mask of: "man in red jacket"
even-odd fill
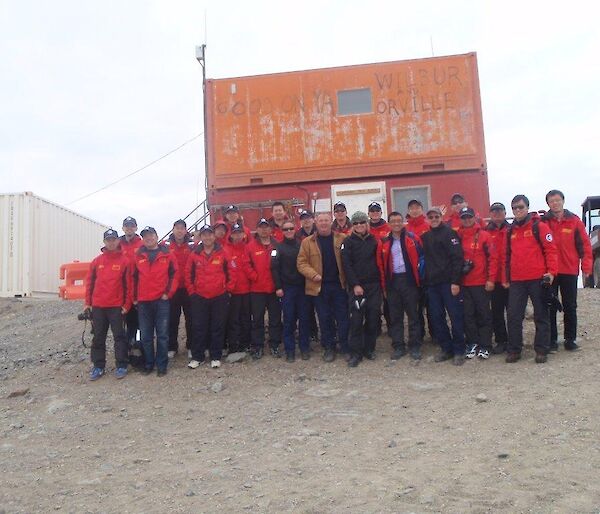
[[[464,308],[464,324],[467,343],[466,357],[470,359],[477,357],[481,359],[488,359],[491,351],[492,337],[492,316],[488,294],[495,288],[495,281],[498,265],[497,250],[493,244],[489,233],[476,224],[474,210],[468,206],[461,210],[460,215],[462,225],[458,232],[463,250],[464,260],[462,285]]]
[[[455,193],[451,198],[451,212],[449,216],[445,221],[453,230],[458,230],[461,226],[460,214],[461,210],[469,206],[464,196],[460,193]],[[475,219],[477,224],[483,227],[483,223],[479,215],[479,213],[475,213]]]
[[[192,369],[198,368],[205,358],[205,352],[208,348],[211,361],[211,368],[220,368],[221,362],[229,304],[229,293],[233,290],[235,282],[235,269],[232,265],[229,255],[217,241],[212,227],[206,224],[200,231],[201,243],[194,249],[187,262],[185,272],[185,280],[192,306],[192,359],[187,366]]]
[[[331,228],[334,233],[338,233],[349,234],[352,232],[352,225],[348,216],[347,215],[347,209],[344,203],[339,201],[334,204],[333,209],[334,220]]]
[[[508,353],[505,361],[512,364],[520,359],[523,345],[522,328],[528,297],[532,302],[534,310],[535,331],[534,348],[536,353],[535,363],[546,363],[550,345],[550,328],[548,307],[545,294],[556,276],[558,268],[558,252],[551,232],[546,223],[541,222],[537,213],[529,213],[529,199],[524,195],[516,195],[511,202],[514,220],[507,233],[507,244],[505,254],[504,288],[510,286],[507,321],[508,329]]]
[[[282,311],[280,301],[275,292],[275,286],[271,272],[271,254],[275,248],[277,243],[271,236],[271,226],[265,218],[261,218],[257,224],[256,234],[247,245],[247,250],[252,270],[250,277],[250,299],[252,318],[252,356],[255,360],[263,357],[265,339],[264,320],[265,311],[268,312],[269,335],[271,354],[275,357],[281,357],[279,346],[281,342],[282,324],[281,319]]]
[[[388,332],[392,339],[393,352],[390,359],[397,360],[406,355],[406,347],[404,333],[404,318],[405,312],[408,320],[408,346],[412,360],[421,360],[422,335],[419,320],[418,307],[420,278],[419,269],[419,261],[424,254],[420,237],[403,226],[403,218],[400,212],[392,212],[388,217],[388,222],[391,228],[389,236],[384,239],[382,246],[382,257],[384,272],[385,294],[389,308],[390,324]]]
[[[236,278],[234,287],[231,292],[227,325],[226,338],[229,352],[248,351],[250,347],[251,319],[250,302],[250,276],[252,272],[248,255],[246,249],[246,244],[244,227],[240,223],[236,223],[231,226],[231,231],[225,248],[229,254],[232,265],[236,270]]]
[[[137,222],[135,218],[128,216],[123,221],[122,227],[124,235],[119,238],[119,246],[122,254],[133,262],[135,253],[143,244],[142,238],[137,233]],[[135,341],[139,330],[139,323],[137,306],[133,306],[125,316],[125,322],[128,340],[130,344]]]
[[[236,205],[230,205],[225,208],[224,215],[227,226],[227,232],[225,238],[226,244],[229,240],[229,236],[231,235],[233,225],[238,224],[243,227],[243,230],[245,242],[249,241],[252,236],[250,229],[244,225],[243,220],[241,217],[239,209]]]
[[[575,351],[579,349],[576,339],[577,331],[577,284],[580,266],[583,274],[584,284],[592,269],[592,247],[584,225],[578,216],[564,208],[564,194],[558,190],[551,190],[546,195],[546,202],[551,210],[542,217],[543,221],[547,223],[553,234],[558,251],[558,273],[553,283],[553,288],[556,295],[560,292],[563,309],[564,323],[564,350]],[[557,310],[553,304],[550,309],[551,344],[550,352],[558,351]]]
[[[490,294],[493,329],[496,344],[491,351],[495,354],[501,354],[505,353],[508,339],[506,324],[506,313],[508,306],[508,297],[509,291],[502,286],[502,282],[504,255],[506,247],[506,235],[509,224],[506,220],[506,210],[504,205],[500,202],[496,202],[491,204],[489,211],[490,217],[490,221],[485,230],[490,234],[493,246],[497,249],[498,261],[497,273],[494,279],[494,288]]]
[[[376,239],[380,241],[387,237],[390,231],[390,228],[387,222],[382,217],[382,208],[380,204],[376,202],[371,202],[368,207],[369,227],[369,233],[373,235]]]
[[[286,212],[284,204],[278,201],[273,203],[272,208],[272,217],[268,221],[268,222],[272,229],[271,236],[274,239],[278,242],[282,242],[284,238],[282,227],[284,222],[290,220]]]
[[[169,316],[170,312],[169,299],[174,295],[179,283],[177,260],[165,245],[158,245],[158,237],[156,231],[153,227],[146,227],[140,232],[144,243],[135,253],[135,265],[133,273],[133,301],[138,307],[142,347],[144,352],[145,363],[144,374],[149,375],[156,364],[158,377],[166,375],[168,362]],[[156,354],[154,347],[154,335],[156,331]]]
[[[168,355],[169,359],[173,359],[178,351],[178,332],[181,314],[182,310],[185,318],[186,342],[186,346],[189,355],[191,344],[191,310],[189,296],[186,288],[183,271],[185,268],[187,260],[191,252],[191,237],[187,230],[187,226],[185,221],[180,219],[175,222],[173,226],[173,231],[169,238],[168,247],[171,252],[176,258],[180,272],[177,289],[170,301],[169,336],[169,348]]]
[[[109,229],[104,234],[104,247],[101,254],[92,261],[86,280],[85,310],[91,310],[94,333],[91,350],[91,359],[93,363],[93,368],[90,374],[90,380],[95,381],[104,375],[106,360],[106,340],[109,325],[113,334],[116,365],[115,376],[119,379],[126,377],[128,362],[128,344],[127,337],[123,324],[123,318],[132,306],[132,288],[130,260],[124,256],[119,248],[118,234],[115,230]]]
[[[407,222],[407,229],[416,235],[420,237],[431,228],[426,219],[421,201],[417,199],[413,199],[408,202],[407,208],[408,212],[406,220]],[[389,223],[389,216],[388,221]]]

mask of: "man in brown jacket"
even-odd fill
[[[341,257],[341,248],[346,235],[341,233],[333,233],[331,228],[332,220],[330,212],[317,214],[316,221],[317,232],[302,241],[297,260],[297,266],[300,273],[306,277],[305,293],[315,298],[315,305],[321,328],[322,343],[325,349],[323,359],[327,362],[332,362],[335,358],[335,324],[337,324],[338,335],[341,353],[348,354],[348,335],[349,323],[348,298],[345,289],[345,280]]]

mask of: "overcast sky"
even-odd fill
[[[434,51],[437,56],[477,51],[491,200],[508,202],[515,193],[529,194],[534,208],[544,207],[544,192],[553,187],[565,191],[568,208],[580,213],[580,203],[587,195],[600,195],[600,42],[595,3],[587,1],[556,2],[556,10],[547,3],[520,1],[489,2],[307,1],[296,3],[277,1],[54,1],[0,0],[0,192],[30,191],[119,229],[124,216],[135,215],[140,226],[150,224],[162,231],[170,228],[172,221],[187,214],[204,195],[203,141],[200,137],[157,164],[104,191],[78,202],[74,200],[130,173],[202,132],[201,69],[194,56],[194,46],[207,41],[207,76],[214,78],[427,57]]]

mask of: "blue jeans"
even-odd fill
[[[309,352],[309,341],[310,331],[309,302],[305,292],[305,285],[283,285],[284,296],[282,298],[283,326],[283,337],[284,347],[286,354],[294,354],[295,350],[295,335],[296,325],[298,325],[300,352]]]
[[[169,300],[160,300],[141,302],[138,303],[138,311],[141,339],[145,360],[145,369],[153,370],[155,363],[158,370],[165,371],[167,367],[168,361],[169,326],[170,308]],[[154,348],[154,336],[155,330],[157,339],[156,350],[156,359]]]
[[[349,352],[348,342],[349,322],[348,299],[347,293],[338,282],[334,283],[323,283],[321,289],[320,294],[314,298],[321,331],[321,335],[322,345],[327,349],[334,349],[335,331],[334,319],[337,324],[338,338],[342,352]]]
[[[428,303],[433,331],[433,334],[440,344],[442,351],[456,355],[463,355],[465,352],[463,300],[462,293],[454,297],[451,292],[451,284],[445,283],[443,284],[438,284],[428,287]],[[452,336],[446,321],[446,311],[448,314],[452,328]]]

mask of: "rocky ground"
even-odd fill
[[[46,300],[0,300],[0,512],[241,512],[582,512],[600,512],[599,327],[600,290],[581,290],[579,340],[584,350],[574,354],[561,350],[544,365],[535,365],[530,345],[522,362],[508,366],[498,356],[486,362],[468,362],[461,368],[432,362],[432,346],[426,348],[424,360],[416,366],[405,358],[396,363],[389,362],[389,338],[379,339],[377,359],[350,371],[342,360],[327,365],[315,355],[310,361],[290,364],[271,358],[225,365],[220,369],[187,370],[185,355],[176,357],[166,378],[132,373],[122,382],[109,375],[94,383],[89,383],[87,350],[81,346],[82,323],[75,318],[81,304]],[[532,322],[525,323],[531,341]]]

